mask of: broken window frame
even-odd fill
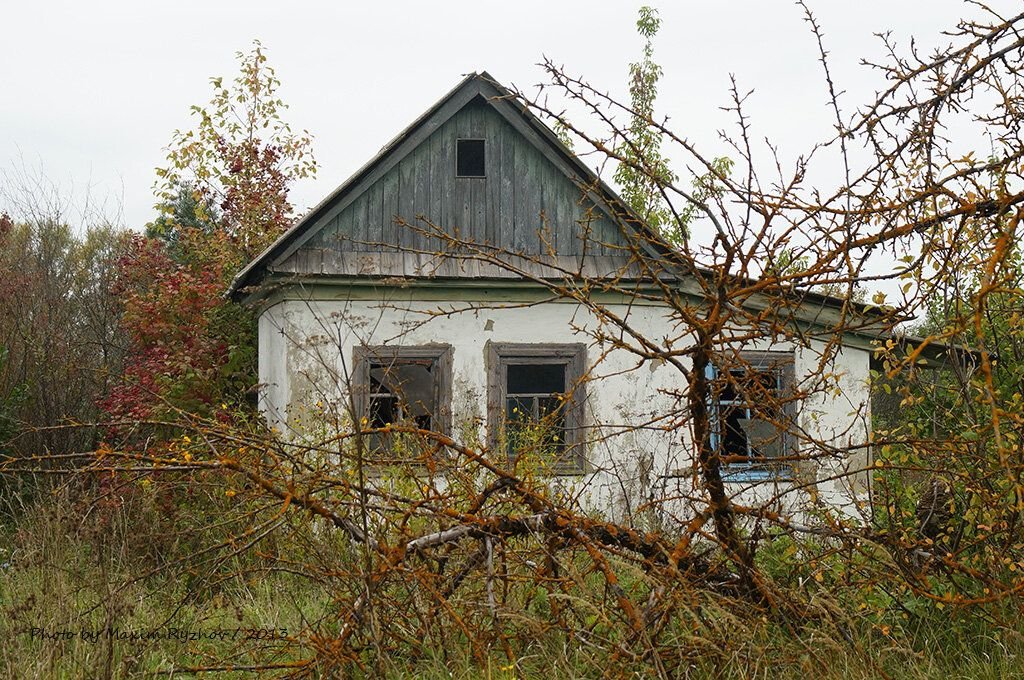
[[[747,438],[747,460],[727,462],[722,464],[723,480],[729,482],[748,482],[790,478],[794,470],[791,463],[774,459],[793,455],[796,451],[796,440],[792,432],[797,416],[796,404],[792,396],[795,383],[794,360],[792,352],[765,351],[744,351],[739,354],[739,362],[730,356],[727,361],[727,370],[734,375],[751,372],[768,373],[772,375],[778,410],[770,419],[755,419],[756,403],[764,403],[764,399],[758,399],[756,394],[736,394],[734,399],[721,399],[724,389],[735,390],[735,385],[730,385],[721,376],[718,368],[713,362],[707,366],[706,375],[712,389],[709,407],[711,448],[725,455],[736,455],[720,451],[727,435],[724,431],[728,416],[723,416],[727,408],[738,408],[745,411],[746,420],[767,420],[775,423],[776,436],[782,439],[775,456],[755,456],[749,430],[744,433]]]
[[[515,464],[515,453],[508,448],[507,408],[509,397],[530,398],[539,409],[539,400],[556,396],[561,398],[561,437],[564,448],[550,464],[548,471],[554,475],[574,475],[587,473],[584,440],[584,409],[586,393],[586,347],[583,343],[553,344],[489,343],[486,348],[488,372],[488,420],[490,444],[493,452],[503,452],[509,465]],[[565,391],[560,394],[543,390],[537,392],[519,391],[510,394],[508,387],[508,367],[516,365],[545,365],[563,365]],[[531,413],[534,422],[538,422],[539,413]]]
[[[385,392],[374,392],[374,382],[383,385],[380,381],[374,381],[371,372],[377,366],[428,365],[433,379],[430,424],[433,431],[443,434],[450,434],[451,424],[452,346],[445,344],[403,346],[371,346],[361,345],[353,348],[353,398],[356,415],[363,427],[371,427],[371,410],[374,399],[391,397],[400,400],[400,395],[395,395],[389,390]],[[365,437],[367,451],[375,457],[385,458],[393,445],[393,434],[373,434]],[[404,460],[399,462],[407,463],[412,461]],[[398,407],[402,408],[401,400]]]

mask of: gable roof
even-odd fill
[[[587,194],[604,219],[615,224],[617,232],[625,225],[640,238],[641,247],[657,252],[657,238],[646,238],[648,228],[598,175],[586,166],[570,149],[511,92],[486,73],[470,74],[383,147],[375,156],[291,227],[268,248],[243,268],[233,280],[227,294],[235,298],[240,297],[245,289],[257,284],[306,244],[310,244],[325,227],[374,183],[405,159],[455,115],[474,101],[483,102],[544,157],[546,161]]]
[[[466,106],[475,100],[484,102],[561,173],[575,184],[618,229],[631,233],[631,247],[638,247],[666,264],[666,274],[676,278],[684,291],[699,295],[699,286],[687,274],[714,274],[680,262],[677,254],[593,171],[589,168],[540,120],[516,96],[486,72],[468,75],[383,147],[377,154],[299,220],[262,253],[244,267],[234,278],[226,294],[235,300],[244,297],[247,289],[258,284],[270,273],[312,239],[374,182],[412,153],[427,139]],[[841,299],[804,290],[800,295],[803,304],[795,316],[811,323],[821,323],[820,313],[825,309],[838,310],[849,304]],[[884,315],[866,305],[855,305],[854,314],[866,316],[867,326],[852,333],[870,340],[885,337],[890,333],[876,324]],[[965,350],[934,343],[924,353],[933,360],[951,351],[958,353]],[[619,277],[624,271],[621,261],[611,267]],[[493,267],[480,278],[499,274],[498,268]],[[575,271],[576,263],[561,271],[560,279],[568,271]],[[908,339],[911,345],[922,344],[919,339]]]

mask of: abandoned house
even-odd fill
[[[693,447],[678,396],[685,392],[685,374],[668,362],[642,358],[615,342],[618,331],[592,304],[626,322],[634,334],[683,347],[687,331],[655,293],[669,280],[681,296],[689,294],[684,280],[667,276],[655,287],[650,262],[667,256],[645,240],[643,230],[616,196],[554,133],[486,73],[465,78],[236,276],[230,295],[258,309],[260,406],[268,421],[287,436],[302,436],[319,413],[352,414],[367,427],[403,422],[450,434],[456,441],[483,442],[492,458],[511,465],[525,441],[544,454],[540,471],[585,508],[622,515],[653,499],[684,499],[693,494]],[[850,333],[828,363],[834,386],[792,406],[793,422],[842,453],[806,469],[771,461],[798,446],[794,438],[754,412],[758,405],[726,389],[716,393],[711,409],[713,445],[729,455],[724,481],[741,502],[777,498],[780,505],[825,504],[853,513],[869,492],[868,474],[862,472],[869,464],[869,373],[872,337]],[[809,334],[803,344],[752,341],[738,350],[747,362],[743,370],[767,394],[782,393],[818,371],[824,342]],[[824,298],[804,315],[808,325],[830,310]],[[370,445],[386,459],[389,439],[379,434]]]

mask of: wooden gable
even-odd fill
[[[486,74],[470,76],[392,142],[382,152],[237,276],[232,293],[263,280],[267,275],[337,277],[517,278],[522,275],[556,277],[583,270],[589,275],[622,276],[634,268],[625,229],[625,214],[617,198],[541,123]],[[484,140],[484,177],[460,177],[456,171],[456,145],[463,139]],[[486,262],[486,257],[472,256],[475,249],[500,256],[509,266]]]

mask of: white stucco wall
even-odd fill
[[[352,370],[353,347],[360,345],[447,343],[453,347],[453,436],[460,438],[468,427],[486,425],[485,343],[587,343],[591,379],[587,387],[588,473],[551,480],[585,508],[622,518],[652,499],[670,499],[656,504],[661,520],[684,520],[698,488],[694,482],[689,427],[682,422],[672,393],[685,391],[685,377],[673,366],[640,360],[629,351],[598,346],[586,332],[598,329],[598,320],[585,308],[569,302],[547,302],[533,306],[484,299],[484,308],[451,313],[465,303],[415,298],[416,293],[398,290],[389,302],[353,299],[279,300],[264,309],[259,318],[259,369],[262,386],[261,406],[269,422],[288,436],[299,436],[318,411],[343,408],[346,377]],[[816,394],[801,405],[800,425],[813,435],[843,450],[803,467],[794,479],[729,483],[738,502],[751,505],[768,503],[788,513],[815,507],[837,507],[854,514],[856,501],[866,499],[867,485],[843,474],[867,464],[866,448],[856,449],[851,457],[849,447],[863,447],[867,440],[869,351],[846,346],[826,367],[827,390]],[[685,337],[660,307],[609,303],[605,305],[645,336],[657,339],[672,338],[676,347],[685,346]],[[796,380],[810,386],[805,376],[817,375],[824,342],[805,347],[751,345],[749,349],[793,351]]]

